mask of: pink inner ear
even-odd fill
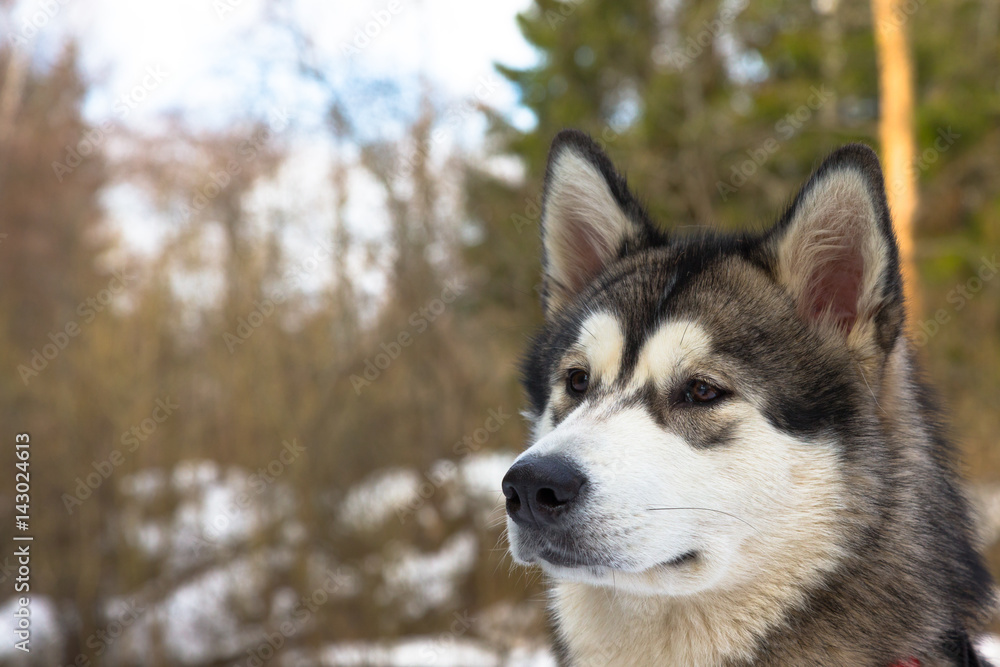
[[[570,272],[572,284],[568,286],[574,293],[583,289],[597,274],[601,272],[610,258],[611,249],[607,248],[604,240],[599,233],[586,223],[579,223],[571,226],[571,231],[566,240],[566,244],[569,256],[573,258],[573,265]]]
[[[864,271],[864,262],[861,249],[846,239],[842,239],[849,244],[845,246],[836,246],[825,250],[815,257],[816,264],[806,284],[799,306],[799,313],[807,319],[815,321],[829,318],[835,325],[846,333],[851,331],[858,318],[858,306]]]

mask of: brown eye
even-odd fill
[[[569,371],[567,378],[567,384],[568,388],[571,393],[582,394],[586,392],[589,386],[589,375],[586,371],[578,369],[574,369]]]
[[[702,404],[712,403],[724,395],[724,391],[706,381],[702,380],[692,379],[687,384],[683,393],[683,398],[687,403]]]

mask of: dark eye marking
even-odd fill
[[[677,403],[703,406],[713,404],[729,395],[731,393],[705,380],[696,378],[692,378],[685,383],[681,389],[676,400]]]
[[[566,380],[568,393],[579,396],[585,394],[589,386],[589,375],[586,370],[578,369],[571,369],[567,372],[567,376]]]

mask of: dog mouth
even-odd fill
[[[604,549],[592,547],[582,542],[580,537],[571,540],[568,536],[558,535],[542,535],[532,532],[522,531],[512,541],[512,550],[516,559],[524,563],[532,563],[568,569],[588,569],[592,570],[609,569],[619,569],[625,564],[616,559]]]
[[[561,548],[550,545],[543,545],[535,553],[535,559],[544,561],[548,564],[566,568],[610,568],[614,566],[607,559],[599,558],[592,558],[578,551]]]
[[[588,554],[579,551],[562,548],[548,544],[539,546],[531,560],[536,561],[541,561],[554,566],[573,569],[578,568],[596,570],[613,570],[630,571],[634,569],[623,563],[615,561],[606,557],[592,557]],[[650,570],[676,570],[693,564],[699,559],[698,551],[690,550],[676,557],[659,563],[647,569]]]
[[[693,550],[684,553],[677,557],[661,563],[655,566],[655,569],[676,569],[691,564],[699,558],[699,553]]]
[[[512,549],[516,560],[526,564],[532,563],[564,569],[590,570],[595,574],[617,571],[625,573],[664,572],[680,570],[696,564],[702,556],[697,549],[690,548],[673,557],[649,565],[623,558],[621,553],[616,554],[605,545],[591,544],[582,535],[548,534],[522,530],[512,537]]]

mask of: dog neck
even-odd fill
[[[784,611],[803,599],[802,589],[787,581],[777,581],[769,581],[726,592],[712,591],[684,597],[644,596],[572,582],[558,583],[553,592],[553,606],[561,638],[574,667],[586,667],[613,664],[626,664],[638,667],[658,665],[720,665],[752,660],[759,640],[772,627],[782,622]]]

